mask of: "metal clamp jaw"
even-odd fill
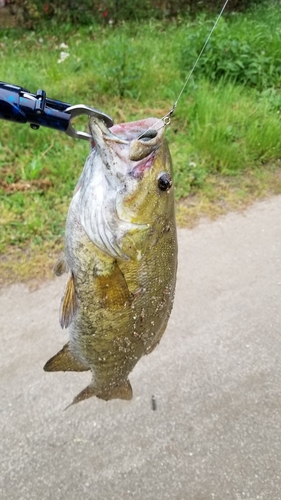
[[[106,114],[94,108],[83,105],[77,105],[73,106],[65,102],[47,98],[45,90],[38,90],[36,94],[32,94],[26,89],[13,85],[4,82],[0,82],[0,118],[18,123],[30,123],[31,128],[36,130],[41,126],[47,127],[62,131],[71,137],[80,139],[91,140],[91,135],[81,131],[77,131],[71,124],[71,119],[80,115],[95,116],[102,119],[109,128],[114,123],[112,118]]]
[[[108,128],[112,127],[114,123],[112,118],[106,114],[94,108],[80,104],[82,105],[75,105],[70,107],[66,109],[66,113],[70,114],[71,118],[74,118],[81,115],[94,116],[100,118],[104,121]],[[92,136],[85,132],[75,130],[73,127],[70,119],[67,130],[65,132],[71,137],[80,139],[91,140]]]

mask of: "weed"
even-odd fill
[[[259,15],[232,16],[226,20],[222,19],[212,37],[197,67],[196,74],[206,77],[212,81],[224,80],[255,87],[262,91],[269,87],[280,86],[281,80],[281,31],[280,26],[281,16],[280,9],[275,8],[273,17],[270,6],[267,10],[259,11]],[[186,37],[185,47],[182,52],[181,65],[185,71],[191,67],[196,55],[200,50],[211,28],[213,21],[207,20],[204,15],[201,19],[197,20],[192,30],[188,30]]]

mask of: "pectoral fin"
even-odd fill
[[[62,299],[60,309],[60,324],[62,328],[67,328],[70,324],[77,309],[77,301],[74,282],[73,274],[72,273],[67,283],[65,293]]]
[[[59,257],[53,268],[53,271],[56,276],[60,276],[68,271],[67,266],[64,256],[63,255]]]
[[[69,343],[67,343],[57,354],[48,360],[44,367],[44,371],[50,372],[55,371],[75,371],[79,372],[84,371],[88,371],[90,368],[87,367],[74,357],[69,347]]]
[[[132,302],[133,298],[133,294],[130,292],[125,278],[117,263],[114,263],[110,273],[105,275],[100,274],[95,277],[96,289],[101,302],[105,308],[113,310],[118,310],[122,309],[127,306]]]

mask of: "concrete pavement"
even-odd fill
[[[243,214],[231,213],[213,223],[202,223],[195,230],[179,230],[179,269],[175,306],[166,332],[161,343],[154,352],[139,362],[130,377],[135,397],[131,402],[115,401],[106,402],[93,398],[63,411],[90,379],[90,373],[44,373],[43,364],[66,342],[68,332],[62,332],[58,323],[58,311],[64,278],[43,284],[38,290],[31,292],[23,284],[0,290],[1,331],[0,390],[0,499],[10,500],[281,500],[281,258],[281,196],[255,205]],[[152,410],[152,394],[157,408]]]

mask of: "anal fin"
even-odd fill
[[[77,308],[77,301],[74,282],[74,278],[72,273],[67,283],[64,295],[61,302],[60,311],[60,324],[62,328],[67,328],[70,324],[76,312]]]
[[[67,343],[57,354],[48,360],[44,367],[44,371],[52,372],[53,371],[76,371],[78,372],[91,370],[74,357],[69,347],[69,343]]]

